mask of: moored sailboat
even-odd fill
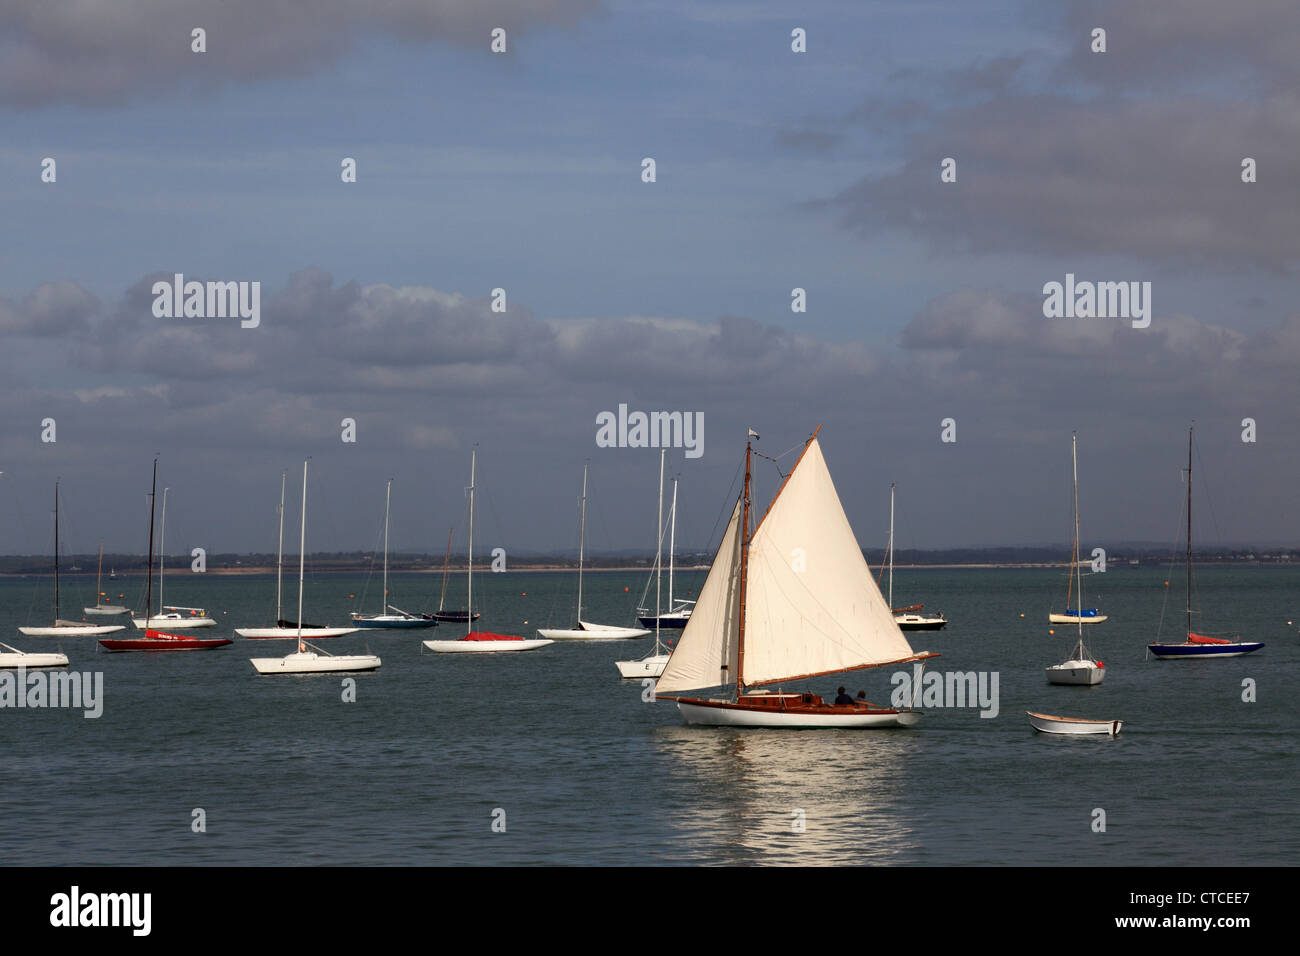
[[[894,503],[895,485],[891,482],[890,529],[888,547],[888,601],[896,622],[903,631],[921,630],[926,631],[943,629],[948,622],[942,614],[923,614],[924,604],[917,604],[898,609],[893,609],[894,547]]]
[[[364,615],[355,611],[351,615],[352,622],[359,628],[382,629],[423,629],[437,626],[438,620],[431,614],[413,614],[393,606],[389,602],[388,572],[389,524],[392,478],[387,482],[384,532],[384,548],[382,586],[383,596],[381,613],[374,615]]]
[[[142,651],[146,652],[165,651],[185,651],[208,650],[232,644],[232,640],[225,638],[199,638],[156,630],[146,619],[143,637],[99,640],[100,645],[108,651],[113,652]],[[154,504],[156,493],[157,458],[153,465],[153,483],[151,487],[150,504],[149,545],[145,600],[146,616],[152,603],[153,535]]]
[[[1249,642],[1195,633],[1192,624],[1192,507],[1191,503],[1192,479],[1192,446],[1193,426],[1189,427],[1187,476],[1186,481],[1186,547],[1185,556],[1186,578],[1186,638],[1184,642],[1170,643],[1156,641],[1147,645],[1148,654],[1158,659],[1171,660],[1182,660],[1237,657],[1257,651],[1265,645],[1261,642]]]
[[[1079,526],[1077,460],[1077,435],[1072,437],[1074,532],[1069,590],[1076,598],[1076,615],[1071,619],[1075,624],[1078,632],[1076,645],[1071,657],[1062,663],[1045,667],[1047,682],[1060,685],[1090,686],[1100,684],[1106,675],[1104,662],[1093,659],[1084,644],[1082,627],[1084,623],[1082,607],[1082,573],[1079,557]]]
[[[0,642],[0,669],[27,668],[25,669],[66,667],[69,663],[68,657],[60,652],[24,652],[4,642]]]
[[[125,629],[125,625],[95,625],[60,619],[60,581],[59,558],[60,549],[59,518],[59,484],[56,480],[54,520],[54,590],[53,623],[48,626],[26,626],[18,628],[21,633],[28,636],[95,636],[111,633]]]
[[[333,638],[353,633],[358,629],[353,627],[326,627],[304,624],[299,621],[289,621],[283,617],[282,596],[283,544],[286,473],[282,471],[282,485],[279,509],[279,526],[277,555],[276,604],[276,623],[275,627],[255,628],[236,628],[234,632],[245,639],[285,639],[301,637],[315,639]]]
[[[655,612],[651,614],[643,608],[638,610],[645,612],[637,620],[645,628],[682,629],[686,626],[696,601],[675,597],[675,534],[677,499],[677,479],[673,478],[673,489],[670,513],[670,527],[668,583],[668,611],[664,612],[658,602],[660,597],[659,578],[662,568],[662,506],[664,455],[661,449],[660,519],[657,537],[656,592],[657,602]]]
[[[447,547],[444,565],[444,570],[440,600],[438,610],[431,615],[439,623],[467,623],[478,619],[480,614],[476,612],[472,614],[468,609],[454,610],[445,609],[445,602],[447,587],[452,539],[454,528],[449,528]]]
[[[171,606],[163,604],[163,595],[165,580],[165,537],[167,496],[169,489],[165,487],[160,521],[159,552],[159,610],[153,614],[147,601],[144,618],[133,618],[133,624],[143,631],[165,626],[168,630],[210,627],[215,626],[216,621],[208,615],[204,608],[181,606]],[[152,531],[152,498],[151,500],[151,533]]]
[[[755,689],[842,672],[929,659],[938,654],[913,652],[876,584],[845,515],[817,440],[818,427],[751,535],[750,531],[752,442],[747,441],[744,489],[736,504],[692,616],[656,687],[656,699],[674,700],[687,723],[733,726],[808,728],[827,727],[862,728],[916,725],[922,715],[915,710],[878,708],[868,704],[826,704],[818,694]],[[722,687],[718,697],[683,696]]]
[[[263,675],[276,674],[326,673],[354,672],[374,670],[381,666],[381,659],[374,655],[332,655],[306,643],[301,623],[297,630],[297,649],[284,657],[272,658],[254,658],[249,660],[258,673]],[[300,564],[297,619],[302,622],[305,561],[305,516],[307,497],[307,480],[308,462],[304,461],[300,541]]]
[[[647,629],[589,623],[582,619],[583,568],[585,552],[585,518],[587,491],[587,465],[584,464],[583,486],[580,509],[580,537],[576,626],[568,629],[538,629],[541,637],[553,640],[588,641],[600,641],[633,639],[650,634]]]
[[[83,611],[88,615],[110,616],[129,613],[128,607],[102,603],[106,595],[102,590],[102,568],[103,542],[101,541],[99,552],[96,591],[96,604],[92,607],[84,607]]]
[[[656,595],[655,615],[653,615],[655,640],[654,645],[649,654],[637,660],[616,661],[616,666],[622,678],[631,679],[661,676],[670,656],[670,649],[662,639],[661,630],[664,626],[661,611],[663,512],[663,493],[666,450],[661,449],[656,541],[657,547],[655,567]],[[674,505],[676,498],[676,479],[674,479]]]
[[[517,652],[537,649],[555,643],[550,639],[528,639],[518,636],[472,631],[472,621],[467,621],[467,635],[459,639],[422,641],[423,646],[436,653],[482,653]],[[469,536],[467,578],[467,609],[472,611],[472,573],[474,504],[476,473],[476,451],[472,451],[471,468],[471,480],[469,488]]]

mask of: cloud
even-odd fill
[[[349,0],[313,0],[309,4],[278,0],[136,0],[127,4],[110,0],[83,0],[73,3],[20,0],[0,6],[0,103],[32,107],[61,102],[96,105],[117,104],[134,97],[171,91],[174,87],[206,88],[309,72],[335,61],[366,35],[382,35],[414,43],[446,42],[487,48],[491,28],[504,27],[509,35],[551,25],[567,26],[597,10],[600,0],[391,0],[378,4],[358,4]],[[191,33],[196,26],[206,30],[207,52],[200,54],[191,51]]]

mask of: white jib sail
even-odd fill
[[[656,686],[656,693],[660,695],[727,685],[735,682],[737,663],[739,623],[739,577],[742,536],[741,521],[743,503],[738,500],[691,616]]]

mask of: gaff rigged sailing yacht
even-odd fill
[[[84,607],[83,611],[88,615],[109,616],[129,613],[128,607],[102,603],[106,596],[102,589],[102,566],[103,542],[101,541],[99,552],[96,592],[96,605],[92,607]]]
[[[125,625],[93,625],[59,619],[60,595],[59,550],[59,485],[56,480],[55,507],[54,578],[55,583],[53,615],[53,624],[45,627],[20,627],[19,631],[26,636],[95,636],[111,633],[125,629]]]
[[[163,604],[163,594],[165,578],[165,525],[167,496],[169,489],[165,487],[160,521],[159,552],[159,611],[155,614],[151,614],[149,604],[146,603],[144,619],[133,619],[134,626],[145,631],[157,626],[173,630],[178,629],[213,627],[216,623],[203,608],[179,606],[168,606]],[[152,503],[151,505],[151,533],[152,531]]]
[[[142,651],[147,652],[171,652],[208,650],[232,644],[232,640],[225,638],[200,638],[170,633],[153,629],[146,618],[143,637],[115,639],[100,639],[99,644],[110,652]],[[153,522],[156,485],[157,458],[153,466],[153,483],[151,487],[150,502],[149,546],[145,601],[146,615],[152,603]]]
[[[333,638],[356,632],[356,627],[326,627],[307,625],[284,619],[282,613],[283,528],[284,520],[286,474],[282,471],[282,485],[279,509],[279,528],[277,558],[276,626],[265,628],[236,628],[234,632],[245,639],[279,639],[302,638],[320,639]]]
[[[922,715],[915,710],[879,709],[868,704],[828,705],[817,694],[773,692],[753,688],[853,670],[925,660],[938,654],[913,652],[877,586],[846,517],[822,455],[815,431],[753,533],[749,534],[752,442],[747,441],[744,491],[737,502],[693,614],[658,683],[655,696],[676,701],[687,723],[730,726],[859,728],[915,725]],[[728,694],[709,698],[682,696],[685,692],[724,687]]]
[[[939,630],[946,626],[947,622],[943,615],[922,615],[924,604],[918,604],[899,609],[892,609],[892,593],[894,570],[894,503],[895,485],[891,483],[890,531],[888,546],[888,601],[896,622],[902,631],[921,630]]]
[[[421,642],[429,650],[440,653],[489,653],[526,651],[540,648],[555,643],[550,639],[527,639],[517,636],[472,631],[472,622],[467,622],[467,633],[465,637],[454,640],[428,640]],[[469,538],[467,580],[467,607],[472,610],[472,566],[474,505],[476,470],[476,451],[472,452],[469,515]]]
[[[389,524],[392,479],[387,482],[384,534],[383,579],[383,604],[381,612],[376,615],[364,615],[355,611],[351,615],[352,622],[359,628],[382,629],[422,629],[436,627],[439,621],[432,615],[424,614],[413,614],[389,604],[388,571]]]
[[[279,658],[254,658],[249,660],[258,673],[264,675],[273,674],[331,673],[368,671],[377,669],[381,664],[380,657],[373,655],[331,655],[306,643],[302,635],[303,629],[298,627],[296,651]],[[300,564],[297,619],[302,621],[305,559],[305,518],[308,462],[304,461],[300,546]]]
[[[670,656],[670,650],[661,638],[661,629],[664,616],[660,613],[662,606],[661,600],[663,525],[663,498],[664,470],[666,450],[661,449],[661,458],[657,520],[657,549],[655,567],[656,597],[655,613],[652,618],[654,622],[655,644],[648,656],[635,660],[617,661],[616,666],[622,678],[631,679],[661,676]],[[674,505],[676,498],[676,479],[674,479]]]
[[[1265,646],[1262,642],[1244,642],[1194,633],[1192,629],[1192,520],[1191,497],[1192,465],[1192,442],[1193,426],[1189,427],[1186,499],[1186,519],[1187,533],[1185,558],[1186,568],[1186,641],[1178,643],[1162,643],[1158,641],[1147,645],[1148,654],[1158,659],[1179,660],[1234,657],[1254,652]]]
[[[1076,645],[1071,657],[1063,663],[1046,667],[1045,672],[1049,683],[1061,685],[1081,685],[1088,686],[1100,684],[1105,676],[1105,665],[1100,661],[1093,659],[1084,644],[1082,627],[1085,621],[1082,611],[1082,573],[1079,556],[1079,527],[1077,461],[1077,436],[1072,436],[1074,534],[1070,575],[1070,593],[1076,596],[1076,615],[1072,618],[1066,618],[1075,624],[1078,632]],[[1052,615],[1053,622],[1057,619],[1057,615]],[[1105,615],[1098,620],[1106,620]]]
[[[551,640],[594,641],[623,640],[642,637],[650,633],[648,629],[633,628],[589,623],[582,620],[582,592],[585,543],[585,513],[587,493],[587,464],[584,465],[583,487],[580,510],[580,538],[576,627],[568,629],[538,629],[540,636]]]

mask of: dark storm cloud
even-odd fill
[[[0,298],[0,332],[44,337],[48,338],[79,335],[88,328],[88,319],[97,312],[100,306],[97,298],[73,282],[65,280],[41,284],[22,300],[14,301]]]
[[[567,25],[596,10],[600,0],[389,0],[383,3],[357,3],[352,0],[314,0],[308,4],[281,0],[145,0],[84,0],[73,3],[20,0],[0,5],[0,102],[27,106],[61,102],[89,104],[118,103],[137,95],[166,92],[176,85],[205,87],[310,71],[335,60],[365,35],[382,34],[413,42],[446,41],[487,46],[491,29],[499,26],[511,33],[551,24]],[[191,31],[198,26],[207,31],[207,53],[191,52]]]
[[[866,235],[886,226],[904,230],[942,249],[987,252],[1122,255],[1174,263],[1283,269],[1300,260],[1300,232],[1295,227],[1295,183],[1300,180],[1300,99],[1282,96],[1263,103],[1109,101],[1082,103],[1056,96],[1016,95],[940,114],[929,128],[908,138],[899,171],[862,180],[828,202],[848,228]],[[940,183],[940,161],[947,156],[957,160],[957,183]],[[1241,179],[1243,157],[1257,160],[1260,181],[1247,185]]]

